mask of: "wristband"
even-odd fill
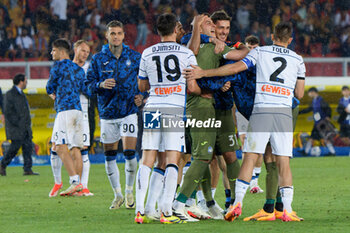
[[[242,43],[240,42],[238,42],[234,44],[233,47],[237,49],[238,49],[241,44],[242,46]]]

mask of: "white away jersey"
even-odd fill
[[[256,90],[253,113],[260,109],[266,108],[270,109],[275,108],[292,107],[292,100],[297,79],[298,78],[305,79],[305,65],[302,57],[290,49],[275,45],[267,46],[258,47],[250,51],[248,55],[242,60],[247,66],[249,68],[256,65]]]
[[[174,42],[162,42],[149,47],[143,51],[139,69],[139,78],[144,80],[148,78],[150,85],[150,94],[145,107],[175,107],[184,108],[186,103],[186,81],[182,73],[183,69],[190,68],[190,65],[197,65],[196,58],[191,50]]]

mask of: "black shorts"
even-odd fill
[[[322,137],[319,131],[316,127],[316,125],[314,125],[314,126],[311,133],[311,139],[316,140],[321,140],[322,138]]]
[[[346,137],[350,138],[350,125],[346,125],[342,124],[340,128],[340,137]]]

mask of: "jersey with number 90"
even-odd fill
[[[186,99],[186,81],[182,73],[184,68],[190,68],[190,65],[197,65],[196,58],[191,50],[174,42],[162,42],[149,47],[143,51],[139,69],[139,79],[145,80],[149,79],[150,89],[150,94],[145,107],[180,108],[184,108]]]
[[[294,91],[297,79],[305,79],[305,65],[302,57],[293,51],[283,47],[275,45],[267,46],[258,47],[250,51],[248,55],[242,60],[247,66],[249,68],[256,65],[256,90],[253,113],[258,109],[267,108],[275,108],[292,107],[292,100],[294,95]]]

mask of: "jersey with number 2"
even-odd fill
[[[150,88],[150,93],[145,107],[167,107],[184,108],[186,104],[186,81],[182,73],[185,68],[191,68],[191,65],[197,65],[196,58],[191,50],[174,42],[162,42],[149,47],[143,51],[139,71],[139,79],[149,80]]]
[[[258,47],[250,51],[248,55],[242,60],[248,67],[256,66],[256,91],[254,105],[254,110],[265,108],[275,108],[292,107],[292,100],[294,95],[294,91],[297,79],[305,79],[305,65],[302,57],[290,49],[275,45],[267,46]]]

